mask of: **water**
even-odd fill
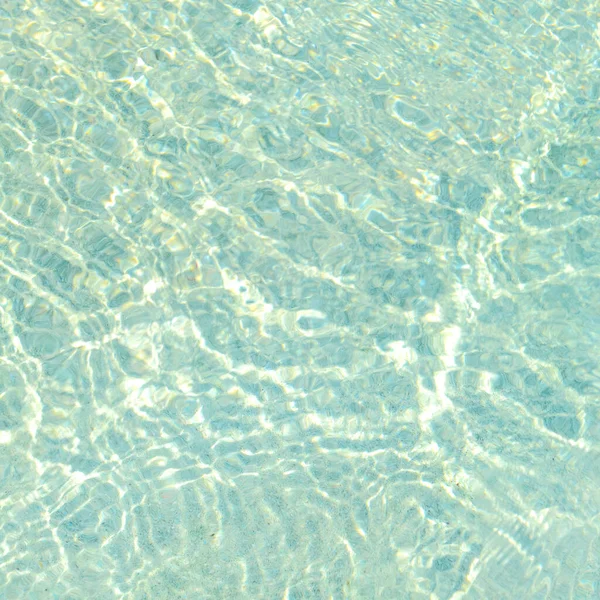
[[[219,599],[560,600],[600,598],[600,370],[597,357],[600,334],[599,58],[600,32],[595,1],[281,1],[183,1],[5,0],[0,12],[0,599],[101,600]]]

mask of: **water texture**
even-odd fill
[[[221,1],[4,0],[0,13],[0,600],[339,600],[578,600],[600,598],[600,145],[600,25],[595,0]]]

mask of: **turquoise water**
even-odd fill
[[[600,31],[596,1],[491,1],[184,1],[4,0],[0,13],[0,600],[188,600],[215,599],[556,600],[600,598],[600,187]]]

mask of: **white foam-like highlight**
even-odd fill
[[[410,364],[416,360],[417,356],[416,352],[411,348],[405,345],[405,344],[401,339],[388,344],[389,351],[387,353],[394,363],[397,369],[403,368],[406,364]]]

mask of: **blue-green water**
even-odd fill
[[[600,598],[600,147],[600,31],[595,0],[455,1],[184,1],[4,0],[0,10],[0,600],[187,600],[238,599],[295,600],[556,600]]]

